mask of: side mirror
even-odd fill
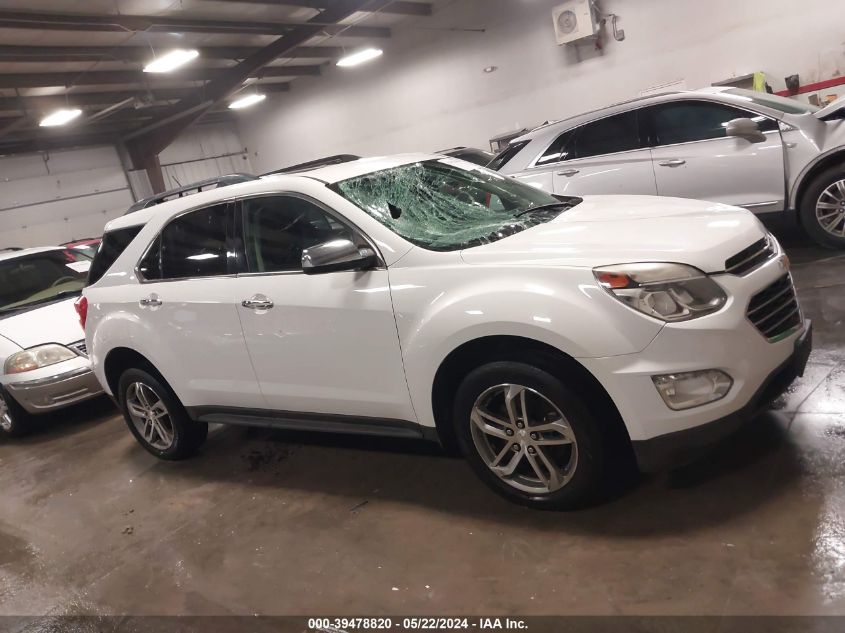
[[[766,141],[766,136],[761,132],[758,123],[749,118],[739,118],[729,121],[726,127],[726,136],[733,137],[743,138],[753,143]]]
[[[305,274],[317,274],[341,271],[363,270],[376,267],[378,263],[378,258],[375,252],[370,247],[358,247],[350,239],[337,239],[302,250],[302,269]]]

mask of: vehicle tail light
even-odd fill
[[[88,310],[88,301],[85,296],[81,296],[74,302],[74,306],[79,317],[79,321],[82,328],[84,330],[86,325]]]

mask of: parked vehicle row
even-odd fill
[[[845,248],[845,99],[821,109],[788,98],[733,88],[714,88],[695,91],[668,93],[638,99],[542,126],[515,140],[491,162],[489,167],[558,195],[611,194],[643,194],[701,199],[740,206],[759,214],[795,210],[802,227],[818,244]]]
[[[148,207],[109,223],[78,308],[98,382],[119,402],[130,431],[145,449],[164,460],[188,457],[205,441],[209,422],[426,438],[458,446],[483,480],[497,492],[517,502],[543,508],[575,507],[595,496],[607,467],[609,446],[621,443],[632,449],[643,471],[681,462],[738,426],[802,373],[811,347],[811,328],[797,302],[785,256],[777,242],[747,210],[709,202],[637,196],[560,197],[461,160],[434,154],[358,160],[245,182]]]

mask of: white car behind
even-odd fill
[[[759,214],[795,212],[803,229],[821,245],[843,248],[845,244],[845,98],[822,109],[778,96],[732,88],[714,88],[695,91],[660,94],[630,101],[542,126],[515,140],[491,163],[491,167],[557,195],[610,194],[646,194],[707,200],[740,206]]]
[[[101,394],[101,389],[92,371],[74,302],[85,284],[90,261],[69,249],[53,247],[16,250],[0,254],[0,367],[0,434],[18,435],[30,428],[31,416],[56,410]]]

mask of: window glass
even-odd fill
[[[161,236],[161,278],[168,279],[203,277],[226,275],[228,271],[226,241],[226,226],[228,215],[228,205],[222,204],[183,215],[170,222],[163,230]]]
[[[64,250],[54,250],[0,260],[0,319],[3,314],[29,309],[41,305],[80,294],[86,280],[86,271],[81,270],[77,262],[69,261]]]
[[[540,166],[564,161],[573,157],[572,154],[574,149],[573,144],[574,130],[568,130],[562,134],[553,142],[542,156],[537,160],[536,165]]]
[[[530,141],[519,141],[511,144],[492,159],[488,165],[488,168],[497,171],[499,171],[515,157]]]
[[[263,273],[289,271],[301,271],[302,250],[327,242],[339,239],[357,240],[354,232],[313,203],[294,196],[260,197],[244,201],[244,243],[249,271]]]
[[[637,149],[643,146],[640,142],[638,124],[638,111],[634,110],[605,118],[582,126],[575,130],[575,158],[582,158],[590,157]],[[570,154],[568,158],[574,158]]]
[[[763,132],[777,129],[777,122],[767,117],[760,116],[737,108],[715,103],[690,101],[672,103],[651,108],[657,145],[666,145],[726,137],[726,128],[729,121],[738,118],[751,118],[757,122]]]
[[[103,239],[99,246],[89,270],[88,284],[94,284],[103,276],[129,244],[142,229],[143,225],[134,226],[110,231],[103,236]]]
[[[145,280],[157,280],[161,279],[161,235],[153,243],[141,261],[138,266],[138,270]]]

